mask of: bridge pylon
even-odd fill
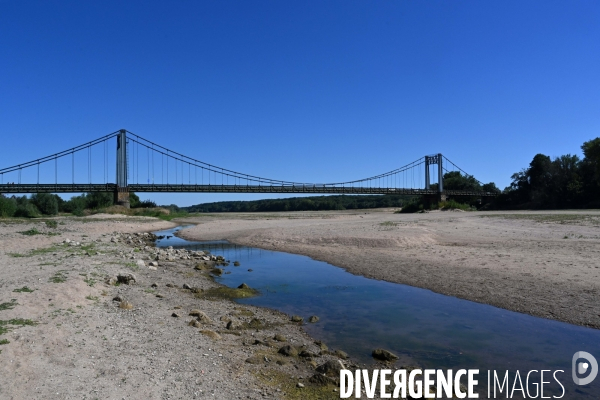
[[[129,190],[127,180],[127,138],[125,129],[121,129],[117,137],[117,146],[116,169],[116,186],[114,194],[114,200],[115,204],[130,208]]]
[[[437,195],[435,196],[435,200],[439,201],[445,201],[447,197],[444,191],[443,182],[443,157],[441,153],[435,155],[425,156],[425,189],[429,190],[431,185],[430,180],[430,165],[437,165],[438,169]]]

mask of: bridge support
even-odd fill
[[[441,153],[437,153],[439,154],[429,156],[425,156],[425,189],[429,190],[431,185],[430,180],[430,165],[437,164],[438,170],[437,195],[427,196],[427,202],[437,202],[446,201],[447,197],[444,192],[443,181],[443,157]]]
[[[116,182],[117,184],[114,195],[114,203],[128,208],[130,207],[129,192],[127,181],[127,145],[126,130],[121,129],[117,137],[117,146],[116,169]]]

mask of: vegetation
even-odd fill
[[[528,167],[512,175],[512,182],[496,200],[493,207],[503,209],[522,209],[531,208],[535,209],[588,208],[600,208],[600,137],[586,142],[581,147],[584,157],[581,161],[578,156],[569,154],[553,158],[542,154],[535,155]]]
[[[34,291],[26,286],[23,286],[25,287],[14,289],[13,292],[23,293],[21,292],[30,293]]]
[[[386,207],[401,207],[407,202],[410,197],[398,195],[338,195],[336,196],[322,196],[300,197],[281,199],[270,199],[251,201],[229,201],[210,203],[205,203],[183,208],[185,210],[189,212],[198,212],[202,213],[213,212],[262,212],[285,211],[307,211],[330,210],[362,209]]]

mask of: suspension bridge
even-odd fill
[[[440,201],[449,196],[470,196],[489,197],[497,195],[491,192],[467,190],[445,190],[443,179],[444,173],[456,171],[465,176],[470,176],[442,154],[427,155],[401,167],[378,175],[349,181],[329,183],[304,183],[266,178],[222,168],[184,155],[145,139],[129,131],[122,129],[84,144],[35,160],[0,169],[0,194],[114,192],[116,203],[129,207],[129,192],[247,193],[330,194],[391,194],[436,196]]]

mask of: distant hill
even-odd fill
[[[411,200],[411,196],[391,195],[337,195],[333,196],[323,196],[299,197],[280,199],[270,199],[250,201],[229,201],[206,203],[180,208],[189,212],[249,212],[280,211],[306,211],[329,210],[363,209],[389,207],[400,207]]]

